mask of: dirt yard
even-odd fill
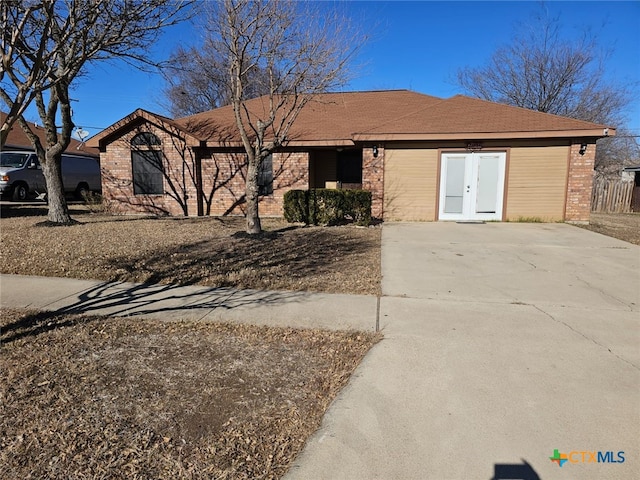
[[[264,233],[257,237],[244,234],[244,218],[148,218],[89,214],[84,206],[72,205],[72,216],[79,224],[62,227],[47,227],[39,225],[46,220],[46,211],[41,204],[18,206],[2,203],[0,273],[91,279],[188,285],[225,286],[241,288],[332,292],[377,295],[380,290],[380,227],[304,227],[290,224],[278,219],[263,219]]]
[[[283,329],[248,326],[198,323],[175,323],[129,319],[74,316],[13,310],[1,312],[0,383],[0,453],[1,477],[8,479],[269,479],[281,477],[308,437],[317,428],[326,409],[371,346],[380,338],[375,334]]]
[[[614,214],[592,213],[591,216],[590,224],[583,226],[583,228],[635,244],[640,246],[640,213]]]

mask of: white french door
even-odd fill
[[[441,168],[439,210],[439,220],[502,220],[506,157],[506,152],[477,152],[475,153],[443,153],[441,159]]]

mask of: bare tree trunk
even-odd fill
[[[43,174],[46,182],[49,207],[48,214],[48,221],[58,224],[72,224],[74,222],[70,215],[64,192],[61,170],[61,159],[47,158],[47,162],[41,162]]]
[[[248,167],[246,183],[246,216],[247,228],[246,230],[248,234],[258,234],[262,232],[259,214],[259,197],[258,174],[258,169],[259,157],[255,156],[253,161],[248,161]]]
[[[226,67],[227,86],[233,108],[237,130],[248,159],[248,164],[245,193],[247,234],[260,234],[261,226],[258,210],[260,193],[258,182],[263,159],[288,143],[289,131],[302,109],[316,94],[344,85],[346,78],[346,66],[354,51],[351,45],[363,43],[355,39],[348,23],[332,11],[326,16],[324,11],[305,7],[313,2],[298,2],[291,0],[226,0],[218,2],[210,2],[213,7],[209,13],[206,28],[211,30],[211,45],[219,56],[221,65]],[[262,102],[263,110],[251,111],[246,102],[256,86],[267,91]]]
[[[4,146],[10,130],[11,128],[7,125],[5,129],[5,125],[2,125],[2,127],[0,130],[0,150],[4,149]]]

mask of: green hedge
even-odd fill
[[[317,225],[329,225],[339,223],[349,218],[359,225],[369,225],[371,221],[371,192],[360,190],[311,189],[313,190],[292,190],[285,193],[284,198],[284,217],[289,222],[294,222]]]

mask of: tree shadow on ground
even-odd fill
[[[28,311],[27,313],[20,315],[18,319],[12,322],[2,326],[0,336],[0,343],[5,344],[27,337],[35,337],[57,329],[68,327],[85,322],[94,321],[100,317],[85,317],[81,318],[70,316],[65,313],[54,311]]]
[[[178,285],[193,285],[197,284],[224,287],[268,289],[287,289],[287,285],[308,282],[315,277],[330,277],[345,265],[352,265],[351,260],[375,247],[372,241],[350,236],[346,228],[344,232],[325,228],[317,228],[313,231],[302,227],[287,227],[279,230],[266,231],[258,235],[248,235],[243,232],[234,233],[222,240],[210,241],[206,240],[163,248],[156,251],[128,254],[104,260],[103,266],[105,270],[115,272],[108,280],[153,283],[168,283]]]
[[[15,203],[5,202],[0,203],[0,218],[33,217],[41,216],[46,217],[48,214],[48,205],[42,201],[35,200],[30,202]],[[77,202],[75,205],[70,202],[68,202],[69,209],[71,216],[87,214],[88,212],[81,207],[82,202]]]
[[[302,301],[310,295],[303,292],[284,292],[245,290],[239,290],[228,288],[187,288],[171,285],[129,284],[117,282],[104,282],[81,292],[75,302],[53,311],[30,312],[17,320],[2,327],[1,343],[7,343],[29,336],[36,336],[57,329],[71,326],[81,321],[91,321],[108,316],[141,316],[164,313],[181,312],[185,317],[198,310],[196,317],[202,318],[217,309],[228,310],[244,307],[256,307]],[[73,314],[91,315],[83,320],[69,316]]]

